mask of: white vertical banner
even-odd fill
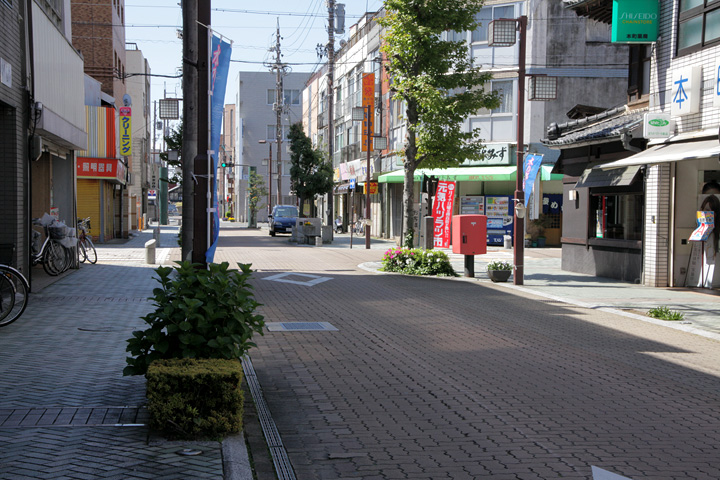
[[[712,93],[713,103],[713,107],[720,108],[720,60],[717,60],[714,69],[712,79],[713,77]]]

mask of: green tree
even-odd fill
[[[492,76],[473,66],[467,42],[442,40],[442,33],[474,30],[478,25],[474,18],[483,6],[483,0],[385,0],[387,15],[377,20],[385,29],[383,52],[386,57],[385,67],[391,79],[392,93],[395,99],[403,101],[405,110],[404,118],[408,131],[404,144],[399,152],[404,165],[403,220],[406,242],[412,243],[414,210],[414,172],[421,164],[423,168],[442,168],[455,167],[464,161],[481,159],[483,155],[479,129],[467,132],[463,131],[463,120],[481,109],[496,108],[499,104],[498,93],[486,91],[483,86]]]
[[[254,168],[250,170],[247,193],[248,197],[248,205],[250,216],[248,220],[248,226],[254,228],[257,224],[257,216],[258,206],[261,200],[267,196],[268,192],[266,188],[264,180],[262,176],[258,175]]]
[[[169,179],[169,183],[182,184],[182,160],[181,156],[183,140],[183,126],[182,121],[177,124],[175,128],[171,130],[169,135],[164,137],[167,151],[174,150],[178,152],[178,160],[169,160],[167,152],[163,152],[159,155],[161,159],[167,162],[169,172],[173,172],[172,176]]]
[[[317,149],[313,148],[311,141],[304,132],[301,123],[291,125],[288,137],[290,142],[291,160],[291,186],[299,199],[301,212],[306,201],[310,202],[311,216],[315,216],[315,205],[313,201],[316,195],[321,195],[331,192],[333,185],[333,169],[331,164],[325,160],[324,154]]]

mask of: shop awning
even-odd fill
[[[619,186],[630,186],[637,179],[639,171],[642,167],[639,165],[609,169],[599,169],[589,168],[585,170],[577,183],[574,188],[598,187]]]
[[[610,169],[635,165],[644,165],[707,158],[720,155],[720,144],[717,139],[691,142],[672,143],[657,145],[624,159],[600,165],[594,167],[594,169]]]
[[[423,175],[436,177],[441,180],[466,181],[515,181],[516,177],[516,166],[478,166],[476,167],[461,167],[442,169],[419,169],[414,172],[414,178],[416,182],[421,180]],[[403,183],[404,179],[404,170],[399,170],[380,175],[378,179],[379,183]],[[558,180],[562,179],[562,175],[551,173],[552,169],[552,165],[541,165],[541,180],[545,181],[550,180]]]

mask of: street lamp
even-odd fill
[[[517,142],[516,151],[517,159],[516,182],[514,204],[514,245],[513,254],[514,270],[513,281],[515,285],[524,285],[524,209],[517,208],[524,205],[523,175],[524,131],[524,113],[526,38],[527,22],[527,16],[522,16],[516,19],[500,19],[491,21],[488,27],[488,46],[513,46],[516,42],[516,32],[519,32],[518,92]]]
[[[363,121],[364,125],[364,132],[366,136],[367,156],[365,186],[365,199],[366,203],[365,214],[365,243],[366,249],[370,249],[370,220],[371,216],[370,197],[371,163],[371,153],[373,149],[377,149],[382,150],[387,148],[387,137],[373,136],[373,123],[372,119],[373,111],[373,105],[369,104],[362,107],[354,107],[352,110],[352,121]]]

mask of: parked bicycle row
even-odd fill
[[[33,219],[33,224],[42,228],[44,232],[44,241],[42,232],[33,229],[31,261],[32,265],[42,264],[45,271],[50,275],[56,276],[73,266],[75,255],[80,263],[89,262],[93,264],[97,262],[97,252],[87,231],[90,227],[90,217],[83,219],[78,219],[77,229],[69,227],[64,223],[47,214],[40,218]]]

